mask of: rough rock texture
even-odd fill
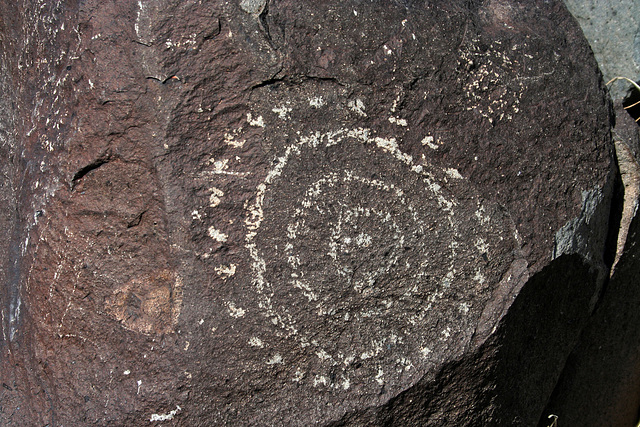
[[[604,75],[605,81],[609,81],[615,77],[622,76],[635,80],[640,79],[640,3],[634,0],[564,0],[568,8],[579,22],[587,39],[588,39]],[[625,96],[630,85],[625,82],[615,83],[611,89],[611,93],[614,100],[620,100]]]
[[[595,305],[614,257],[616,224],[608,231],[614,176],[609,129],[610,109],[598,68],[575,21],[558,1],[259,1],[59,1],[0,2],[2,67],[0,116],[3,181],[0,254],[2,259],[2,425],[140,425],[165,422],[180,425],[387,425],[532,425],[538,422],[567,359]]]

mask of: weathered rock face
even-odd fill
[[[613,258],[608,223],[613,182],[608,104],[596,64],[574,21],[560,2],[490,2],[335,1],[329,2],[249,0],[205,3],[162,0],[2,4],[2,128],[4,217],[2,320],[3,423],[130,425],[168,420],[181,425],[280,425],[400,423],[474,425],[537,422],[583,325],[590,314]]]

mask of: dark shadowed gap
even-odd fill
[[[640,93],[634,86],[630,86],[624,99],[623,100],[623,106],[632,118],[640,125],[638,122],[640,119]]]

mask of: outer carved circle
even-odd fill
[[[280,335],[298,342],[300,351],[317,357],[301,357],[306,366],[298,368],[299,379],[306,378],[315,385],[347,389],[351,383],[365,384],[374,392],[384,385],[388,376],[409,381],[417,369],[423,369],[454,340],[470,340],[468,332],[491,293],[480,262],[492,249],[483,236],[496,234],[477,200],[458,201],[444,185],[446,180],[444,171],[429,171],[400,150],[395,140],[373,137],[366,128],[303,136],[286,148],[258,189],[254,203],[249,206],[247,244],[252,260],[253,284],[259,299],[260,312],[281,330]]]

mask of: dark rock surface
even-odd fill
[[[569,355],[596,302],[615,252],[608,224],[613,185],[610,109],[599,71],[580,30],[561,2],[363,1],[73,1],[0,3],[2,63],[0,120],[2,144],[2,260],[2,425],[140,425],[164,422],[180,425],[384,425],[532,425],[538,422]]]

